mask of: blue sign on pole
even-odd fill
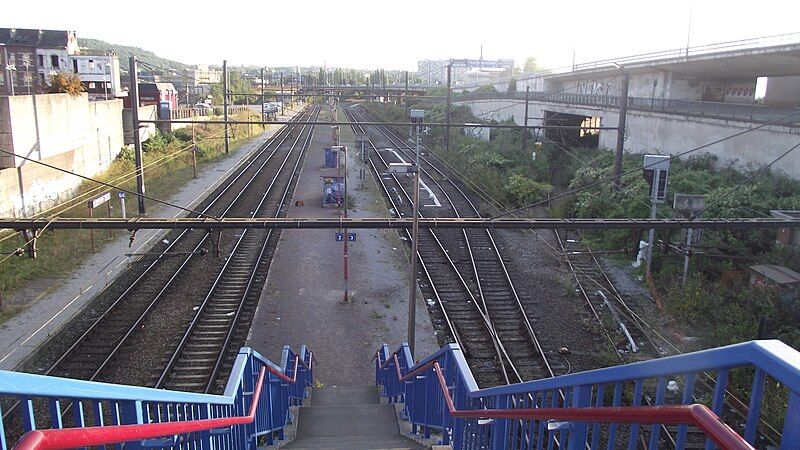
[[[340,232],[336,232],[338,233],[335,233],[335,241],[340,242],[344,241],[344,234]]]
[[[353,242],[357,241],[356,240],[356,233],[348,233],[348,241]]]

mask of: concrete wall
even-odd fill
[[[122,109],[122,118],[124,130],[124,143],[127,145],[132,145],[134,141],[132,129],[132,111],[128,108]],[[139,106],[139,120],[157,120],[157,105]],[[156,124],[152,123],[145,124],[141,124],[139,131],[141,142],[143,142],[156,133]]]
[[[677,154],[724,137],[752,128],[752,124],[743,122],[634,111],[629,111],[627,117],[625,151],[635,153]],[[768,126],[706,148],[694,154],[709,153],[717,155],[719,165],[733,163],[738,167],[768,164],[800,140],[800,129],[777,126]],[[516,124],[524,124],[524,102],[513,100],[488,100],[456,103],[469,106],[475,115],[487,119],[503,120],[513,118]],[[601,118],[601,127],[616,127],[618,123],[618,110],[595,108],[577,108],[539,102],[529,102],[529,118],[543,118],[545,111],[582,115]],[[774,168],[795,179],[800,179],[800,149],[797,149],[781,160]],[[600,148],[616,148],[616,132],[612,130],[601,130],[599,144]],[[541,119],[529,119],[529,125],[541,125]]]
[[[766,91],[764,99],[766,104],[779,105],[795,105],[800,103],[800,76],[788,76],[786,77],[768,77]]]
[[[0,169],[0,216],[21,216],[30,215],[61,201],[73,191],[81,182],[80,178],[19,158],[23,156],[47,163],[81,175],[92,176],[106,169],[119,152],[123,145],[122,115],[122,100],[89,102],[86,94],[75,97],[65,94],[48,94],[33,96],[0,97],[0,145],[2,149],[14,152],[14,157],[4,159],[4,168]]]

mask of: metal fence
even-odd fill
[[[384,396],[393,402],[404,402],[405,417],[412,423],[412,432],[420,431],[428,438],[432,432],[441,433],[441,443],[452,443],[454,449],[493,449],[568,448],[572,449],[599,448],[685,448],[691,444],[700,444],[711,450],[715,444],[725,448],[778,447],[782,449],[800,449],[800,353],[777,340],[749,342],[692,353],[487,389],[479,390],[460,348],[452,343],[415,365],[406,344],[391,354],[386,344],[377,352],[375,376]],[[751,386],[746,404],[739,404],[728,385],[731,378]],[[775,431],[761,419],[762,404],[769,389],[771,419],[783,422],[782,431]]]
[[[628,110],[645,111],[726,120],[732,120],[748,122],[765,123],[794,127],[800,127],[800,108],[777,107],[751,104],[663,99],[636,97],[628,97]],[[620,97],[614,96],[591,94],[532,92],[528,98],[532,101],[573,105],[579,107],[602,107],[619,108]],[[526,92],[485,92],[483,93],[469,93],[453,95],[452,101],[457,102],[504,99],[525,100]],[[440,98],[436,102],[444,102]]]
[[[284,348],[280,367],[246,346],[239,351],[222,395],[199,394],[67,379],[13,372],[0,371],[0,395],[8,400],[15,398],[19,401],[15,414],[7,414],[0,423],[0,449],[7,450],[6,433],[20,427],[26,435],[15,448],[27,450],[58,447],[87,447],[126,442],[125,449],[148,447],[196,449],[228,448],[255,449],[260,436],[271,444],[275,435],[279,438],[290,419],[289,407],[302,401],[313,379],[313,355],[303,347],[298,356],[288,347]],[[119,425],[142,425],[136,427]]]

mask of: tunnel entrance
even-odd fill
[[[543,125],[549,126],[581,127],[580,129],[576,128],[570,129],[557,129],[545,128],[544,136],[548,141],[571,148],[586,148],[597,149],[599,146],[599,129],[593,129],[590,127],[600,127],[602,118],[598,117],[571,114],[549,111],[544,111],[544,116]]]

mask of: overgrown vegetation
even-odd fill
[[[656,296],[663,301],[665,321],[672,323],[678,333],[699,338],[682,344],[685,351],[732,344],[757,338],[760,325],[766,325],[764,337],[776,338],[800,350],[800,290],[781,290],[774,286],[755,286],[750,283],[749,265],[761,263],[783,265],[800,273],[800,249],[775,244],[775,230],[703,230],[700,242],[694,242],[688,281],[682,284],[683,255],[675,249],[684,240],[678,231],[657,232],[652,271]],[[450,152],[443,150],[442,129],[428,129],[426,145],[507,208],[537,203],[551,191],[564,193],[610,178],[613,172],[613,154],[610,150],[560,149],[547,145],[535,146],[536,160],[532,159],[532,151],[521,150],[521,131],[493,129],[490,142],[452,131]],[[800,183],[777,172],[765,171],[747,182],[759,167],[734,168],[732,163],[719,161],[713,155],[700,153],[688,157],[671,159],[667,198],[672,199],[676,193],[707,195],[704,217],[766,217],[774,209],[800,210]],[[557,217],[644,218],[650,215],[649,188],[642,176],[642,155],[626,154],[623,159],[623,172],[632,172],[623,178],[622,190],[614,191],[610,182],[604,182],[553,202],[547,209],[525,210],[521,214],[542,213]],[[584,234],[595,250],[637,249],[645,230],[605,230]],[[761,416],[781,430],[787,399],[786,389],[773,381],[766,383]],[[752,369],[731,371],[729,388],[747,399],[752,381]],[[369,108],[378,115],[397,120],[405,119],[402,109],[383,104],[369,104]],[[450,121],[458,123],[487,123],[471,115],[467,108],[454,105]],[[421,106],[427,110],[426,122],[444,122],[444,106]],[[670,201],[659,208],[659,217],[673,217],[673,210]],[[633,261],[633,253],[617,262],[626,265]]]
[[[48,89],[49,93],[66,93],[72,96],[76,96],[85,91],[84,86],[78,75],[71,73],[63,72],[50,75],[50,85]]]
[[[158,75],[170,75],[174,72],[181,73],[188,67],[186,64],[160,57],[154,53],[137,47],[113,44],[98,39],[80,38],[79,42],[81,47],[92,50],[105,51],[114,51],[119,59],[120,69],[125,72],[129,72],[129,60],[130,56],[136,56],[138,61],[146,65],[153,66],[147,68],[148,73],[151,72]]]
[[[762,316],[771,321],[772,336],[800,349],[798,292],[782,292],[773,287],[750,286],[748,266],[759,263],[781,264],[800,272],[800,250],[776,245],[774,230],[703,230],[701,240],[693,250],[689,280],[685,287],[681,283],[683,255],[674,249],[683,241],[680,232],[659,232],[652,268],[658,296],[663,299],[667,313],[674,318],[680,331],[700,338],[698,346],[707,347],[729,344],[755,338]],[[532,146],[529,138],[529,151],[522,151],[521,131],[513,129],[492,129],[490,142],[452,131],[449,153],[442,148],[442,128],[430,128],[425,138],[429,147],[507,208],[529,205],[547,199],[549,193],[577,189],[611,177],[613,173],[613,154],[610,150],[584,149],[562,150],[550,145]],[[766,171],[736,190],[758,167],[735,169],[731,163],[724,164],[711,154],[698,154],[682,158],[672,158],[667,198],[671,200],[676,193],[707,195],[704,217],[766,217],[774,209],[800,210],[800,182],[775,172]],[[614,191],[610,182],[605,182],[554,202],[545,213],[560,217],[646,218],[650,215],[649,188],[641,173],[642,155],[626,154],[623,159],[623,171],[632,173],[623,177],[622,190]],[[636,249],[646,230],[605,230],[585,235],[596,249]],[[372,103],[367,106],[377,115],[397,122],[404,118],[405,110],[387,104]],[[465,106],[452,106],[451,121],[458,123],[489,123],[474,117]],[[427,108],[426,122],[444,122],[444,105]],[[673,217],[670,201],[659,207],[659,217]],[[624,262],[633,261],[632,253]]]

